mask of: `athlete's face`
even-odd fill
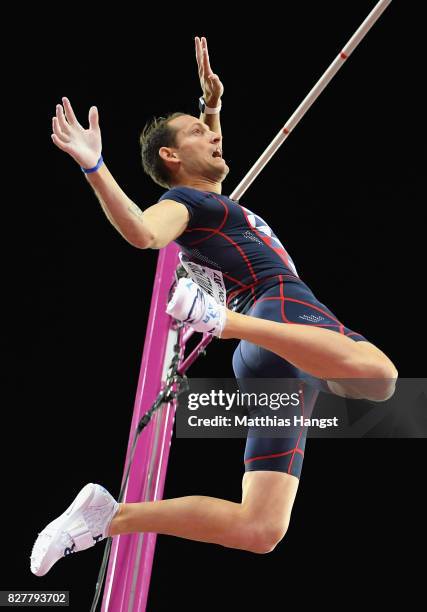
[[[170,124],[176,131],[176,147],[168,148],[175,157],[170,157],[168,161],[180,162],[178,171],[187,176],[201,177],[216,180],[221,182],[229,172],[229,168],[222,156],[222,140],[221,136],[214,132],[205,124],[195,117],[187,115],[183,115],[172,120]]]

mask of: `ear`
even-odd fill
[[[159,150],[159,154],[163,161],[168,162],[177,162],[179,161],[176,154],[171,148],[167,147],[161,147]]]

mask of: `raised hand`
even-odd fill
[[[54,143],[58,148],[67,153],[83,168],[92,168],[96,165],[101,155],[102,147],[101,134],[99,124],[99,118],[97,108],[93,105],[89,111],[89,129],[84,129],[77,120],[68,98],[62,97],[63,106],[57,103],[56,110],[56,116],[52,118],[52,125],[53,133],[51,137]]]
[[[214,74],[210,66],[209,56],[206,37],[195,37],[196,58],[198,66],[198,72],[203,93],[203,96],[207,105],[211,107],[216,107],[224,91],[224,88],[217,74]]]

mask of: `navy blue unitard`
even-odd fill
[[[223,195],[212,192],[202,191],[183,186],[173,188],[165,193],[159,200],[170,199],[185,205],[190,216],[187,228],[175,241],[190,260],[205,268],[209,268],[222,276],[227,295],[227,307],[243,314],[286,324],[302,324],[325,328],[347,336],[355,341],[366,341],[365,337],[344,326],[328,308],[316,298],[308,286],[300,279],[293,261],[280,241],[264,220],[241,204]],[[310,417],[320,390],[330,392],[326,382],[301,370],[276,354],[242,339],[233,354],[233,368],[236,378],[298,378],[301,384],[303,401],[299,407],[301,417]],[[300,430],[294,437],[270,438],[252,436],[249,428],[244,458],[246,471],[264,470],[281,471],[300,478],[307,432],[307,428],[302,426]]]

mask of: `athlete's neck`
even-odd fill
[[[198,190],[203,191],[207,191],[216,193],[221,194],[222,192],[222,183],[216,182],[212,182],[207,180],[199,179],[189,179],[184,182],[182,182],[178,185],[174,185],[171,187],[177,187],[181,186],[188,187]]]

